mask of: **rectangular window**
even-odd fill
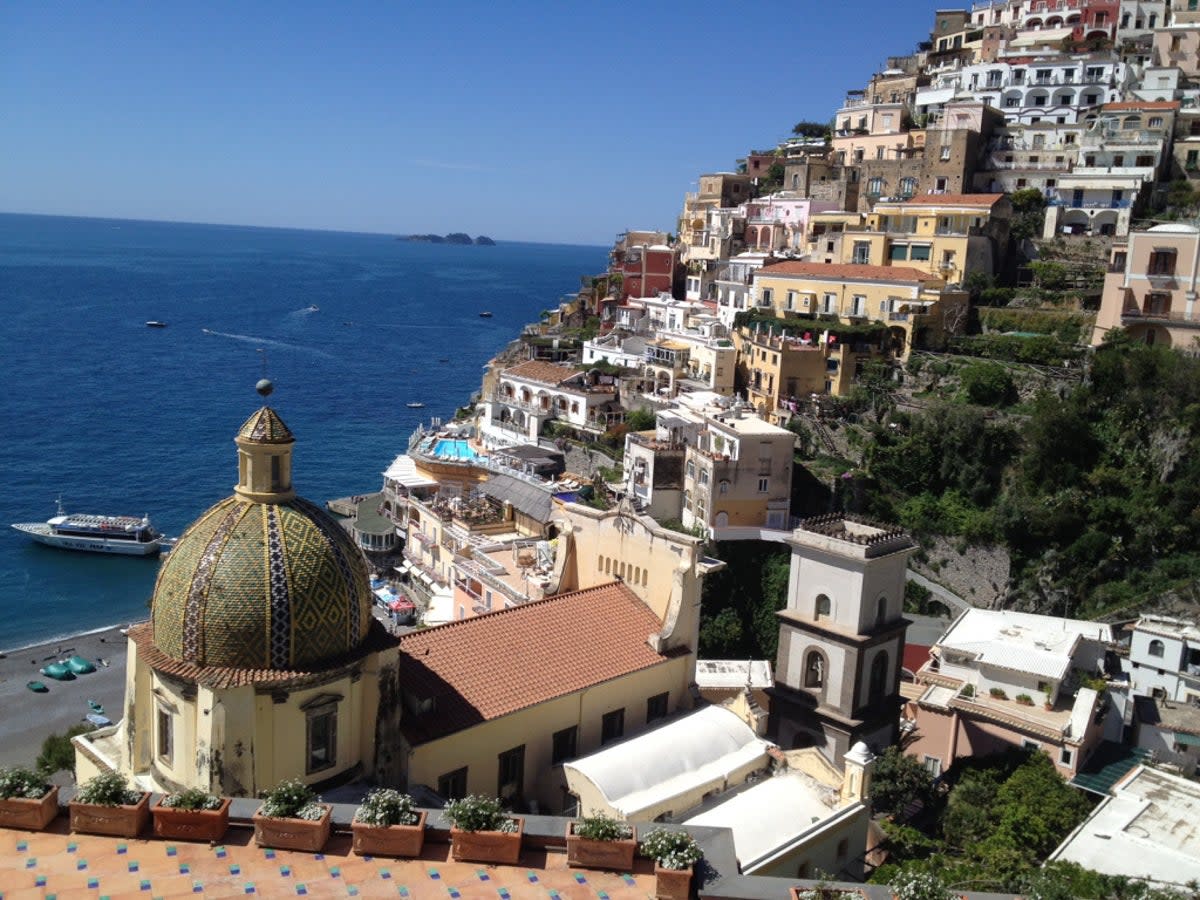
[[[923,761],[925,769],[935,778],[940,777],[942,762],[940,758],[926,755]]]
[[[855,241],[853,248],[852,263],[857,264],[864,265],[869,263],[870,253],[870,246],[869,242]]]
[[[795,306],[797,294],[795,291],[789,290],[786,294],[786,309],[791,310],[795,309]]]
[[[1169,276],[1175,274],[1176,258],[1176,252],[1172,250],[1156,250],[1151,253],[1147,273],[1151,275]]]
[[[467,795],[467,783],[468,767],[464,767],[438,776],[438,794],[448,800],[461,799]]]
[[[336,762],[337,725],[336,716],[336,707],[323,706],[316,710],[310,711],[307,716],[307,760],[306,773],[310,774],[334,767]]]
[[[765,477],[760,477],[758,480],[758,493],[768,493],[769,489],[769,478]]]
[[[930,246],[926,245],[913,245],[910,249],[910,254],[909,259],[913,261],[928,261],[930,258]]]
[[[498,759],[498,796],[505,800],[523,795],[525,760],[525,746],[521,745],[499,754]]]
[[[552,737],[552,764],[556,765],[575,758],[577,753],[577,744],[578,726],[571,727],[555,732]]]
[[[624,707],[604,714],[602,718],[601,737],[601,746],[623,737],[624,729]]]
[[[761,291],[761,295],[760,306],[771,306],[773,302],[773,289],[764,287]]]
[[[168,766],[173,766],[173,717],[170,711],[160,706],[157,712],[157,756]]]
[[[889,260],[894,261],[904,261],[908,259],[908,245],[898,244],[889,247]]]
[[[649,723],[666,717],[668,712],[669,694],[665,692],[648,698],[647,703],[646,722]]]
[[[1025,738],[1022,743],[1022,748],[1028,750],[1035,751],[1040,749],[1040,744],[1034,741]]]
[[[1073,751],[1067,747],[1062,747],[1060,753],[1060,763],[1065,766],[1071,766],[1073,763]]]

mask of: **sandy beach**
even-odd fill
[[[91,710],[87,700],[96,700],[114,723],[121,718],[126,658],[126,640],[117,627],[63,638],[19,650],[5,651],[0,659],[0,765],[32,765],[38,755],[43,739],[53,733],[63,733],[72,726],[81,723]],[[40,674],[43,665],[78,654],[97,665],[95,673],[77,676],[73,681],[58,681]],[[46,694],[34,693],[25,686],[29,680],[40,680],[50,689]]]

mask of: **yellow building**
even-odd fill
[[[373,618],[366,563],[349,534],[321,508],[296,496],[291,479],[293,436],[275,411],[265,405],[251,416],[237,433],[239,479],[233,496],[214,505],[190,526],[162,565],[151,603],[151,621],[130,627],[123,718],[117,725],[75,738],[77,776],[81,781],[100,771],[121,771],[145,789],[162,790],[197,787],[230,796],[252,796],[287,777],[322,785],[376,772],[376,736],[384,700],[378,684],[393,681],[397,659],[396,643]],[[270,382],[260,382],[260,394],[270,394]]]
[[[847,344],[844,334],[855,335],[849,330],[838,336],[836,325],[884,323],[888,333],[887,350],[904,359],[914,347],[939,346],[944,336],[964,326],[969,297],[965,291],[947,288],[944,279],[910,266],[831,264],[787,261],[760,268],[754,275],[753,293],[755,309],[790,321],[792,333],[811,323],[811,340],[824,333],[826,344]],[[831,373],[843,373],[847,367],[842,362]]]
[[[476,792],[502,797],[517,807],[556,812],[574,808],[563,779],[562,763],[644,728],[692,703],[701,579],[724,564],[702,557],[700,540],[664,529],[626,506],[605,511],[565,503],[553,515],[559,534],[552,590],[568,592],[401,637],[398,689],[403,715],[395,747],[388,752],[397,765],[396,781],[407,786],[425,784],[447,798]]]
[[[949,284],[960,284],[971,273],[993,274],[1007,245],[1011,203],[1003,194],[943,194],[917,197],[901,201],[882,201],[875,204],[864,225],[846,227],[840,245],[840,262],[846,264],[906,267],[921,270]]]

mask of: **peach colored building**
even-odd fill
[[[906,694],[903,729],[908,733],[905,751],[923,762],[936,777],[963,757],[980,756],[1018,747],[1043,750],[1065,777],[1072,778],[1103,737],[1102,696],[1094,689],[1081,686],[1082,677],[1099,675],[1106,649],[1113,639],[1110,625],[1009,611],[970,609],[956,620],[931,650],[930,660],[916,673],[916,683]]]
[[[1101,302],[1092,338],[1093,346],[1099,345],[1110,330],[1124,328],[1137,340],[1193,351],[1200,329],[1200,310],[1197,306],[1197,282],[1200,275],[1200,230],[1191,225],[1172,223],[1155,226],[1146,231],[1130,232],[1127,241],[1113,244]]]

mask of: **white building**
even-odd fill
[[[1129,659],[1131,685],[1134,693],[1151,697],[1183,702],[1200,702],[1200,628],[1194,622],[1148,614],[1139,620],[1132,632]]]
[[[501,371],[494,393],[484,403],[481,430],[485,443],[490,446],[504,446],[538,440],[547,421],[556,420],[583,431],[601,433],[624,418],[616,403],[617,384],[614,376],[580,371],[561,365],[531,360]]]
[[[1111,875],[1123,876],[1181,889],[1200,878],[1200,831],[1195,824],[1200,821],[1200,784],[1156,769],[1138,767],[1113,787],[1111,796],[1102,801],[1091,814],[1054,852],[1047,860],[1073,862],[1087,869]]]

